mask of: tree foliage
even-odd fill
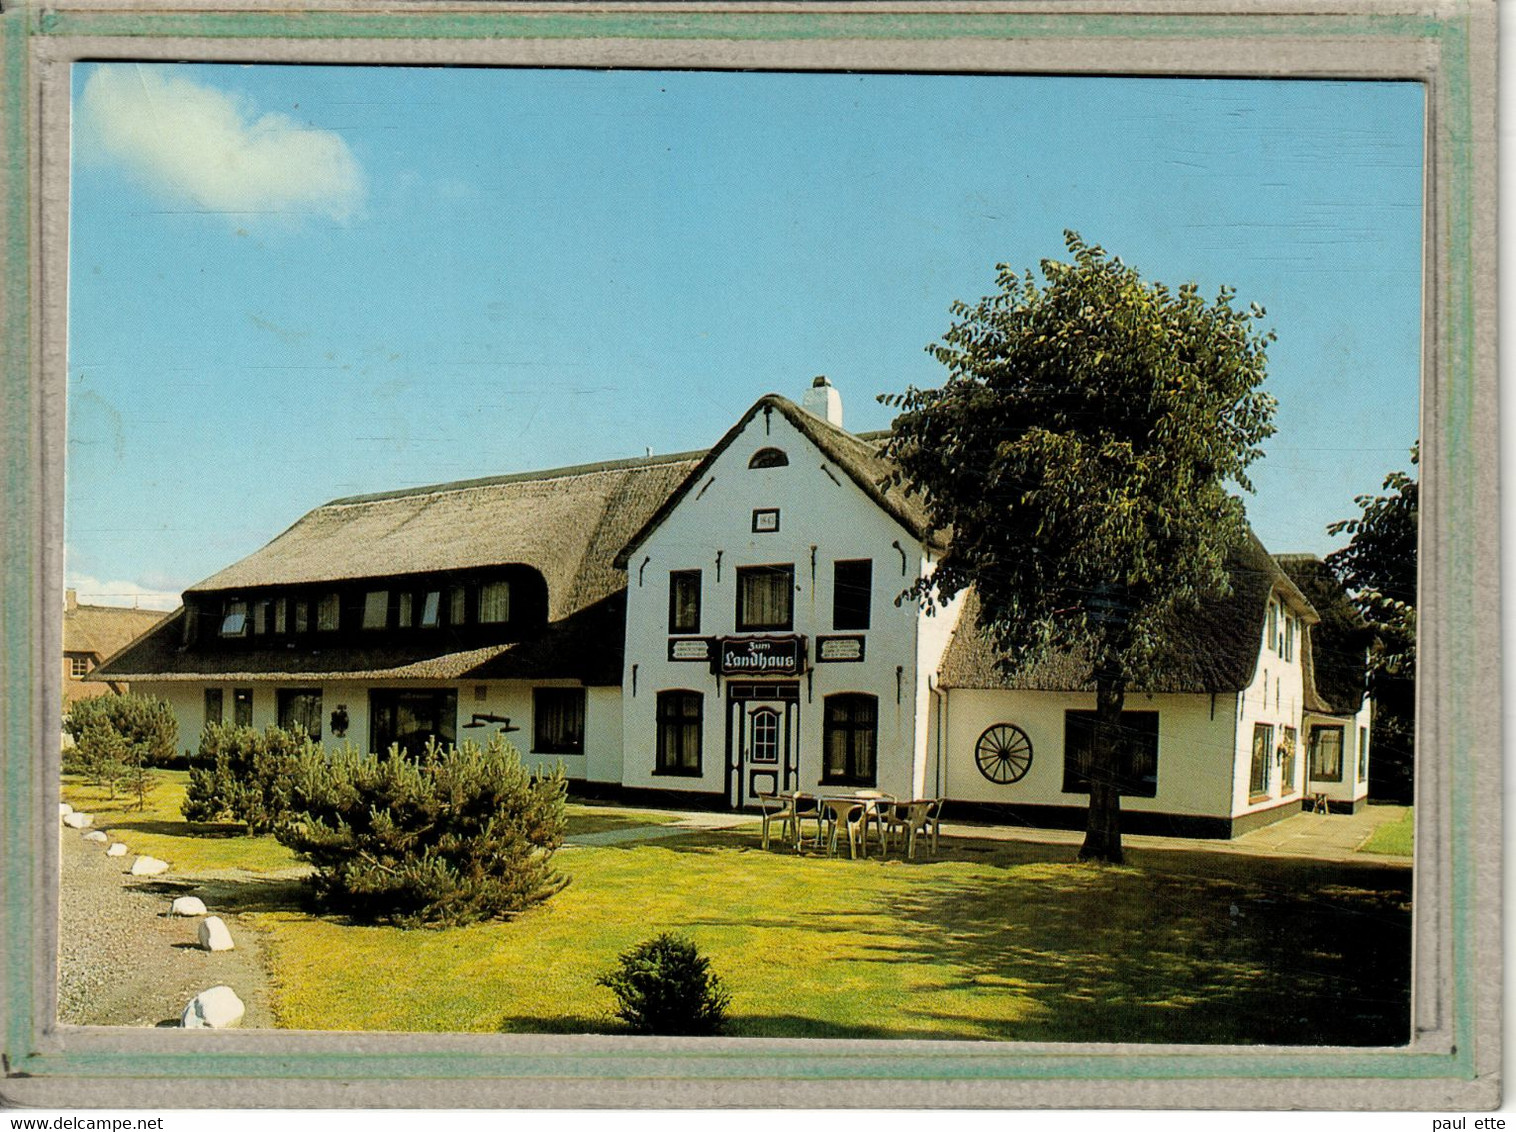
[[[974,304],[954,303],[952,328],[929,350],[949,371],[944,385],[883,399],[901,410],[888,448],[899,481],[920,492],[935,527],[951,531],[951,547],[915,596],[945,602],[972,585],[978,594],[982,623],[1013,667],[1058,648],[1087,655],[1097,688],[1090,827],[1083,855],[1120,860],[1115,740],[1126,686],[1161,676],[1165,637],[1177,614],[1229,589],[1226,558],[1247,537],[1244,508],[1234,490],[1252,490],[1246,473],[1272,429],[1273,398],[1263,391],[1269,334],[1253,329],[1262,308],[1239,309],[1228,287],[1207,302],[1192,283],[1173,289],[1143,280],[1137,271],[1071,232],[1064,234],[1072,262],[1043,261],[1040,279],[999,265],[998,291]]]
[[[665,932],[620,954],[617,965],[596,981],[611,990],[617,998],[616,1014],[637,1034],[707,1036],[723,1032],[730,997],[713,971],[708,958],[699,954],[693,940]]]
[[[518,753],[497,736],[486,747],[470,741],[445,749],[430,743],[419,759],[405,758],[395,747],[384,760],[349,749],[301,754],[290,781],[288,818],[276,827],[276,838],[314,864],[313,890],[324,907],[367,921],[388,920],[405,926],[461,924],[514,914],[558,892],[567,882],[552,869],[552,854],[562,843],[566,821],[566,779],[561,766],[548,773],[534,773],[523,767]]]
[[[1365,620],[1376,631],[1378,642],[1371,656],[1371,667],[1387,675],[1413,679],[1415,671],[1419,493],[1418,481],[1405,471],[1391,471],[1383,482],[1384,495],[1362,495],[1355,498],[1360,515],[1329,524],[1328,533],[1351,535],[1348,545],[1328,556],[1326,562],[1346,588]],[[1419,463],[1419,444],[1411,450],[1410,460],[1413,467]]]
[[[1348,544],[1325,560],[1342,584],[1376,637],[1370,653],[1369,689],[1374,701],[1372,736],[1371,792],[1374,797],[1410,802],[1414,795],[1414,752],[1419,484],[1412,474],[1396,470],[1386,475],[1381,494],[1356,497],[1360,515],[1330,524],[1329,533],[1350,535]],[[1419,464],[1419,444],[1410,451],[1411,466]]]
[[[299,760],[321,749],[302,731],[285,730],[271,725],[262,733],[250,727],[211,723],[204,727],[196,754],[191,759],[190,776],[181,810],[187,820],[200,822],[233,821],[245,824],[249,836],[271,831],[288,810],[291,783]]]
[[[145,808],[146,794],[157,783],[149,768],[171,765],[175,757],[178,739],[177,722],[166,702],[149,696],[110,693],[73,702],[63,728],[74,740],[74,746],[64,752],[64,770],[84,775],[97,784],[107,786],[113,795],[122,788],[135,799],[139,808]]]

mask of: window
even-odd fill
[[[416,758],[423,753],[429,738],[444,746],[455,743],[457,712],[457,692],[452,689],[375,689],[370,691],[370,753],[385,755],[396,745],[407,757]]]
[[[236,727],[251,727],[253,718],[253,689],[249,688],[233,689],[234,716],[233,721]]]
[[[1294,658],[1296,629],[1298,624],[1298,619],[1293,616],[1286,616],[1285,623],[1284,654],[1284,660],[1291,663]]]
[[[389,592],[386,590],[370,591],[365,594],[362,622],[362,628],[366,630],[383,629],[387,626],[388,616]]]
[[[277,695],[277,709],[278,727],[287,730],[301,729],[314,740],[320,740],[322,732],[322,697],[320,688],[301,688],[297,689],[279,689]]]
[[[555,754],[584,754],[586,694],[584,688],[538,688],[534,690],[533,735],[533,752]]]
[[[834,562],[834,599],[832,628],[839,630],[867,630],[870,626],[872,567],[872,560],[865,559]]]
[[[657,697],[657,745],[655,774],[698,776],[701,772],[703,694],[692,691],[676,690],[660,692]]]
[[[245,601],[227,601],[224,606],[224,613],[219,635],[225,637],[244,637],[247,633],[247,606]]]
[[[69,654],[70,675],[75,678],[83,678],[89,671],[89,657],[85,654]]]
[[[1134,711],[1121,713],[1117,736],[1116,785],[1119,794],[1138,797],[1156,797],[1159,737],[1159,712]],[[1063,789],[1064,793],[1088,793],[1093,757],[1093,742],[1096,713],[1092,711],[1066,711],[1065,716],[1065,759]]]
[[[787,455],[783,450],[771,447],[759,449],[751,458],[748,467],[754,469],[788,466],[789,462]]]
[[[1268,796],[1270,789],[1270,774],[1273,756],[1273,726],[1269,724],[1256,723],[1253,734],[1249,791],[1249,801],[1255,801]]]
[[[856,693],[842,693],[826,697],[824,707],[824,723],[822,783],[829,784],[874,785],[876,773],[877,729],[877,697]]]
[[[702,572],[698,570],[687,570],[670,572],[669,613],[669,630],[670,634],[698,633],[700,629]]]
[[[1312,726],[1310,742],[1309,767],[1311,780],[1337,783],[1342,780],[1342,751],[1344,732],[1343,726],[1318,726]]]
[[[400,628],[411,628],[413,621],[413,609],[414,595],[409,592],[401,592],[398,598],[397,623]]]
[[[440,617],[440,591],[428,591],[424,599],[421,623],[422,627],[433,628],[438,626]]]
[[[1368,729],[1361,726],[1358,730],[1358,753],[1357,758],[1358,782],[1366,782],[1368,775],[1367,767],[1368,753]]]
[[[508,581],[495,581],[482,584],[479,591],[479,603],[478,620],[482,623],[490,623],[495,624],[507,622],[510,618],[510,586]]]
[[[294,633],[303,634],[310,630],[310,609],[309,602],[304,600],[297,600],[294,604]]]
[[[272,618],[272,602],[266,599],[253,603],[253,615],[252,632],[256,635],[266,635],[270,630]]]
[[[761,630],[788,630],[792,627],[793,565],[777,566],[739,567],[737,573],[737,604],[736,627],[739,632]]]
[[[1278,606],[1272,599],[1267,606],[1266,648],[1279,653],[1280,649],[1278,630]]]
[[[275,601],[274,606],[274,632],[281,635],[286,634],[288,629],[288,601],[282,598]]]
[[[1298,741],[1296,728],[1287,726],[1282,729],[1281,748],[1282,752],[1280,788],[1281,797],[1295,792],[1296,765]]]
[[[466,592],[464,587],[460,585],[450,586],[449,597],[450,602],[449,611],[449,624],[453,626],[463,625],[466,620]]]
[[[206,688],[204,692],[204,725],[219,724],[223,723],[224,694],[221,688]]]
[[[340,599],[337,593],[328,593],[320,599],[317,609],[317,631],[335,631],[339,628],[340,608]]]

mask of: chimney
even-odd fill
[[[805,392],[801,407],[808,412],[825,420],[841,429],[843,421],[841,396],[823,374],[814,378],[811,387]]]
[[[77,596],[77,591],[72,588],[67,588],[65,592],[65,611],[72,612],[76,610],[78,605]]]

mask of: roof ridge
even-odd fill
[[[355,505],[428,495],[439,495],[513,483],[579,478],[604,472],[656,467],[669,464],[697,460],[705,455],[708,449],[661,455],[624,458],[556,468],[527,471],[377,492],[337,498],[318,505],[317,510],[334,507]]]

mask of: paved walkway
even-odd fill
[[[1376,863],[1411,868],[1413,858],[1358,852],[1359,848],[1380,825],[1398,821],[1404,812],[1402,805],[1363,806],[1356,814],[1317,814],[1301,812],[1231,840],[1123,834],[1123,846],[1133,849],[1175,850],[1273,857],[1306,858],[1325,861]],[[648,812],[677,818],[672,824],[638,826],[567,837],[566,845],[607,846],[670,838],[698,830],[723,830],[758,824],[756,815],[747,813],[658,810]],[[1041,844],[1078,845],[1084,840],[1082,830],[1041,829],[1018,826],[943,822],[942,837]]]

